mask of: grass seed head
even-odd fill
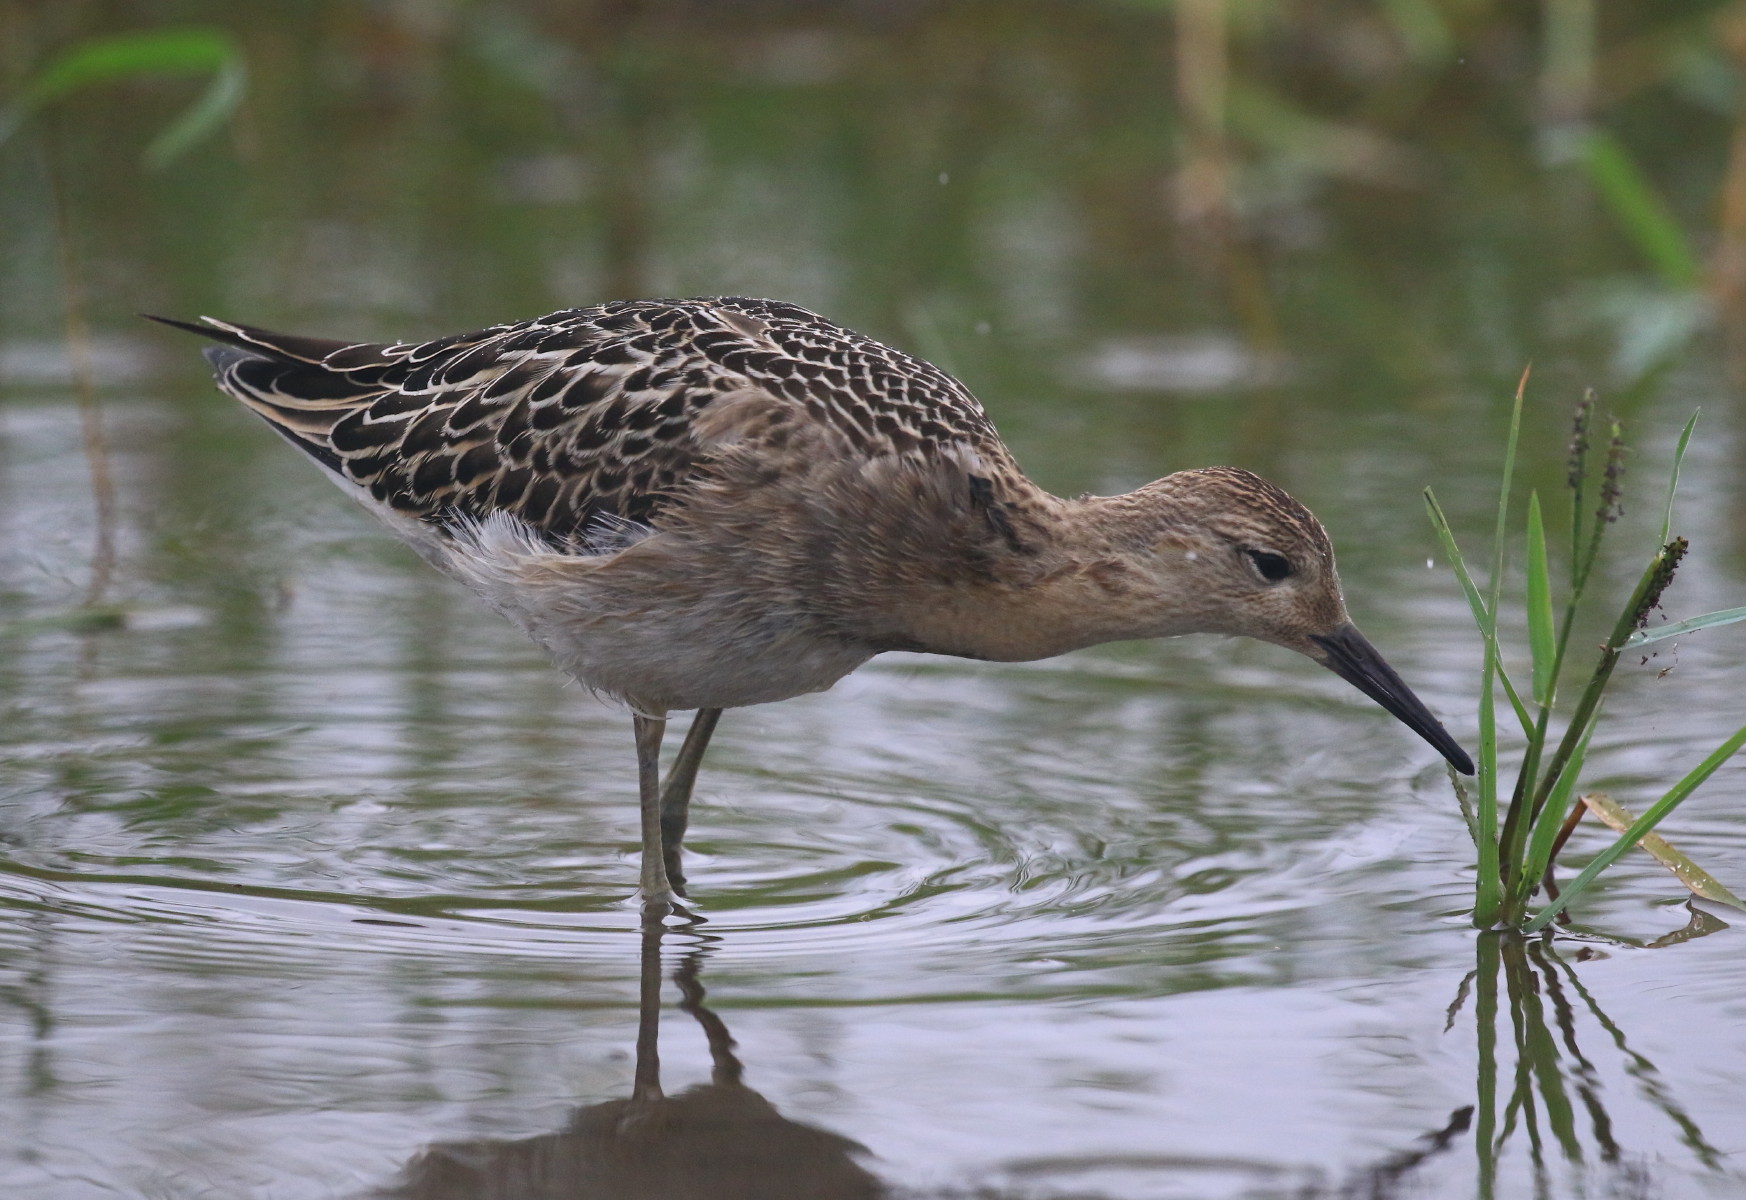
[[[1608,523],[1614,523],[1622,513],[1622,482],[1625,471],[1625,447],[1620,426],[1616,420],[1611,423],[1611,432],[1599,503],[1596,515],[1599,520]]]
[[[1595,399],[1594,391],[1589,388],[1575,410],[1568,460],[1568,485],[1573,492],[1580,492],[1587,470],[1587,456],[1589,448],[1589,433]]]
[[[1660,598],[1672,581],[1678,566],[1689,547],[1689,541],[1681,536],[1666,544],[1657,557],[1654,573],[1641,603],[1633,615],[1635,628],[1644,627],[1651,612],[1659,606]]]

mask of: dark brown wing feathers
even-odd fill
[[[283,335],[223,321],[203,326],[164,320],[224,343],[210,352],[220,386],[255,410],[298,446],[396,510],[437,523],[509,511],[560,545],[581,545],[601,517],[650,523],[706,462],[709,449],[693,436],[696,417],[724,397],[758,390],[787,403],[794,420],[823,422],[860,453],[922,453],[966,445],[999,464],[1007,455],[978,403],[951,376],[790,304],[743,298],[615,302],[418,344],[357,344]]]

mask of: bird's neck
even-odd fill
[[[887,596],[884,616],[893,633],[892,644],[929,652],[996,661],[1019,661],[1049,657],[1102,642],[1174,635],[1206,627],[1189,601],[1176,606],[1160,602],[1157,580],[1142,555],[1153,543],[1157,509],[1149,516],[1127,496],[1060,499],[1024,482],[1029,490],[1008,492],[995,539],[974,528],[958,530],[959,545],[944,548],[961,563],[975,563],[975,569],[918,580]]]

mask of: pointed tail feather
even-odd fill
[[[352,343],[337,340],[282,334],[254,327],[203,316],[198,324],[141,312],[143,318],[202,336],[256,356],[295,364],[320,365],[332,354],[352,347]],[[235,358],[228,356],[222,361],[208,354],[215,366],[221,367]]]

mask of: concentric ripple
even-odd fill
[[[1157,966],[1166,941],[1219,939],[1236,965],[1245,949],[1303,934],[1329,886],[1298,871],[1329,833],[1375,816],[1374,794],[1323,788],[1312,813],[1300,801],[1322,741],[1343,725],[1387,735],[1365,712],[1322,703],[1319,677],[1240,657],[1234,665],[1177,654],[1175,670],[1200,674],[1193,693],[1162,684],[1155,659],[1086,655],[1050,667],[1000,668],[893,659],[827,695],[727,716],[699,786],[686,865],[705,934],[726,943],[736,964],[798,970],[829,956],[852,955],[885,991],[950,990],[954,974],[1049,989],[1057,966],[1075,962],[1074,987],[1106,986],[1085,960],[1106,959],[1116,976]],[[566,690],[511,642],[512,666],[486,670],[463,660],[420,680],[366,664],[277,667],[248,676],[259,711],[236,711],[234,686],[200,676],[126,675],[63,692],[63,711],[37,714],[36,737],[12,741],[4,889],[14,901],[80,921],[130,923],[134,951],[179,957],[321,959],[358,953],[491,959],[506,954],[623,961],[637,920],[635,783],[625,716]],[[84,725],[77,774],[67,774],[53,730]],[[1204,749],[1209,743],[1281,745],[1269,763]],[[1367,735],[1379,763],[1398,748]],[[1272,699],[1254,704],[1257,675]]]

